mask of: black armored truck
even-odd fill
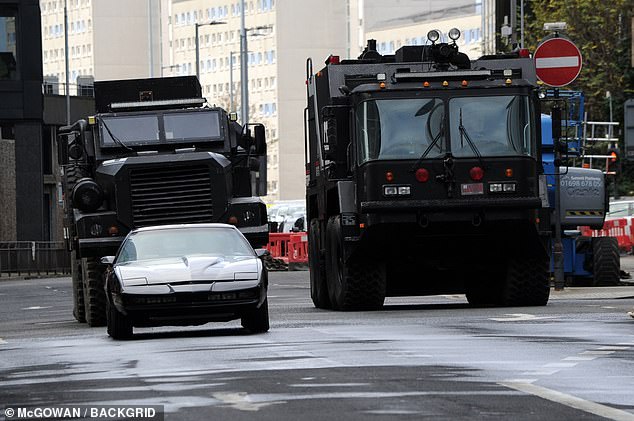
[[[401,296],[464,293],[472,305],[545,305],[549,297],[549,241],[551,232],[544,171],[541,157],[540,110],[534,63],[527,50],[486,56],[473,61],[457,50],[458,29],[450,30],[448,43],[437,30],[429,32],[427,45],[403,46],[390,56],[378,53],[373,39],[358,59],[343,60],[330,55],[324,68],[315,73],[311,58],[307,62],[307,106],[305,110],[307,207],[311,296],[315,307],[340,310],[381,309],[386,296]]]
[[[266,194],[266,148],[264,127],[259,124],[252,125],[253,132],[237,123],[237,118],[223,109],[206,105],[197,77],[179,77],[94,82],[96,114],[60,129],[58,140],[59,160],[64,172],[63,185],[65,200],[65,236],[71,255],[75,319],[93,326],[104,325],[106,316],[102,256],[114,255],[128,232],[133,229],[152,225],[221,222],[236,225],[255,248],[268,244],[268,224],[265,204],[257,196]]]

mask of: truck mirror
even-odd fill
[[[254,125],[254,140],[255,154],[260,156],[266,154],[266,140],[265,129],[262,124]]]
[[[57,138],[58,165],[62,166],[67,165],[69,161],[68,152],[68,135],[64,134],[60,134]]]

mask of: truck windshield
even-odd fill
[[[484,156],[503,156],[534,155],[534,146],[528,97],[524,96],[497,96],[479,97],[467,97],[453,98],[449,100],[451,150],[454,157],[473,157],[477,155],[474,149]],[[467,137],[472,141],[474,145],[469,145]]]
[[[436,157],[445,154],[444,106],[442,100],[437,98],[419,98],[415,99],[399,99],[369,100],[358,105],[356,115],[356,127],[360,163],[378,159],[384,160],[393,159],[417,159],[429,148],[426,157]]]
[[[356,112],[356,124],[359,164],[372,160],[419,159],[439,157],[450,151],[454,157],[499,156],[535,156],[536,152],[534,126],[528,97],[521,95],[501,95],[499,96],[472,96],[452,98],[448,100],[449,117],[445,118],[445,101],[438,98],[367,100],[358,105]],[[450,142],[445,138],[448,133],[450,137]]]
[[[176,112],[147,115],[131,115],[101,116],[100,121],[101,143],[102,147],[140,146],[170,143],[223,141],[219,112],[210,110],[208,111]]]

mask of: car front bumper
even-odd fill
[[[134,326],[191,325],[201,324],[213,321],[230,321],[241,317],[244,312],[255,308],[262,304],[266,298],[266,287],[257,281],[236,281],[181,285],[154,285],[125,287],[121,292],[111,293],[111,299],[116,309],[130,318]]]

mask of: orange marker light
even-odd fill
[[[512,84],[512,80],[509,78],[510,79],[506,79],[505,83],[508,85]]]
[[[385,82],[381,82],[379,85],[381,89],[384,89],[386,86]]]
[[[388,182],[392,182],[394,180],[394,176],[392,172],[391,171],[387,171],[385,175],[386,179]]]
[[[443,88],[444,87],[450,86],[449,85],[448,81],[443,81],[442,84]]]
[[[511,168],[507,168],[505,171],[505,172],[506,177],[510,177],[509,178],[513,176],[513,169]]]
[[[430,83],[427,81],[426,80],[423,84],[423,86],[427,88],[428,87],[430,86]]]
[[[364,229],[365,227],[365,223],[360,223],[359,226],[360,229]]]
[[[468,86],[468,84],[467,80],[463,80],[461,83],[461,86],[466,87]]]

